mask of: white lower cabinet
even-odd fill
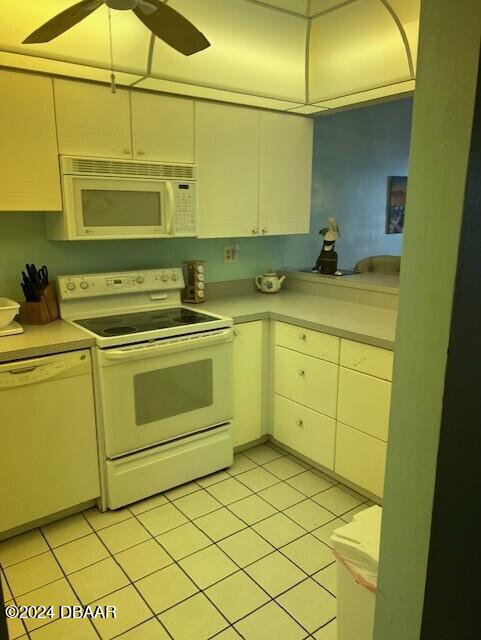
[[[393,356],[392,351],[281,322],[275,322],[275,330],[272,434],[276,440],[361,488],[377,496],[382,496],[388,434]]]
[[[385,467],[387,443],[343,424],[337,421],[335,468],[336,473],[375,495],[381,497],[383,493]]]
[[[340,367],[339,376],[339,394],[337,412],[337,419],[341,422],[382,440],[387,441],[390,405],[391,383],[368,375]]]
[[[279,395],[275,394],[274,405],[274,418],[273,435],[276,440],[332,471],[334,467],[334,458],[335,436],[336,429],[335,420],[319,413]]]
[[[234,405],[233,440],[234,446],[239,446],[258,439],[263,435],[263,388],[264,370],[263,363],[264,359],[263,348],[263,321],[236,324],[234,332]]]
[[[275,360],[275,392],[325,415],[335,418],[336,410],[338,375],[338,366],[334,364],[281,347],[276,345]]]

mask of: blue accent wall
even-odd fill
[[[315,124],[311,234],[302,236],[245,238],[239,240],[240,263],[223,264],[223,246],[234,241],[227,239],[180,239],[74,242],[51,242],[46,239],[43,213],[0,213],[0,295],[21,299],[20,276],[26,262],[48,265],[52,275],[101,271],[177,266],[187,259],[203,259],[207,260],[206,279],[210,282],[252,277],[270,268],[312,266],[323,242],[317,231],[326,225],[328,216],[334,216],[340,225],[341,237],[337,245],[340,266],[349,268],[360,258],[381,253],[400,254],[402,246],[402,235],[385,235],[385,224],[387,193],[387,177],[391,175],[405,175],[407,171],[412,103],[410,99],[356,109],[318,118]]]
[[[412,100],[409,98],[322,116],[316,120],[314,138],[311,232],[309,236],[293,236],[286,239],[283,251],[285,260],[292,266],[309,266],[314,263],[322,245],[322,238],[317,231],[326,226],[328,217],[335,217],[340,227],[341,237],[336,246],[339,267],[352,268],[359,259],[369,256],[384,254],[401,255],[403,234],[385,234],[388,176],[407,175],[411,126]]]

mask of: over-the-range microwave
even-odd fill
[[[186,237],[195,237],[198,233],[196,167],[192,165],[145,162],[70,156],[60,156],[63,199],[63,213],[47,213],[47,237],[53,240],[93,240]]]

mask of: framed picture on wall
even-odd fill
[[[386,226],[386,234],[392,234],[403,233],[404,227],[405,210],[407,187],[407,176],[392,176],[388,178],[388,200]]]

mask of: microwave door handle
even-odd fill
[[[198,337],[169,341],[164,344],[153,344],[146,346],[140,345],[136,347],[125,349],[112,349],[103,351],[101,355],[102,359],[106,361],[110,361],[123,362],[151,358],[157,356],[174,353],[178,353],[183,351],[211,346],[225,342],[230,342],[234,339],[232,329],[228,329]]]
[[[175,202],[174,191],[172,183],[170,181],[166,183],[167,200],[168,204],[167,209],[168,209],[167,218],[167,234],[170,236],[176,235],[174,233],[174,224],[175,206]]]

